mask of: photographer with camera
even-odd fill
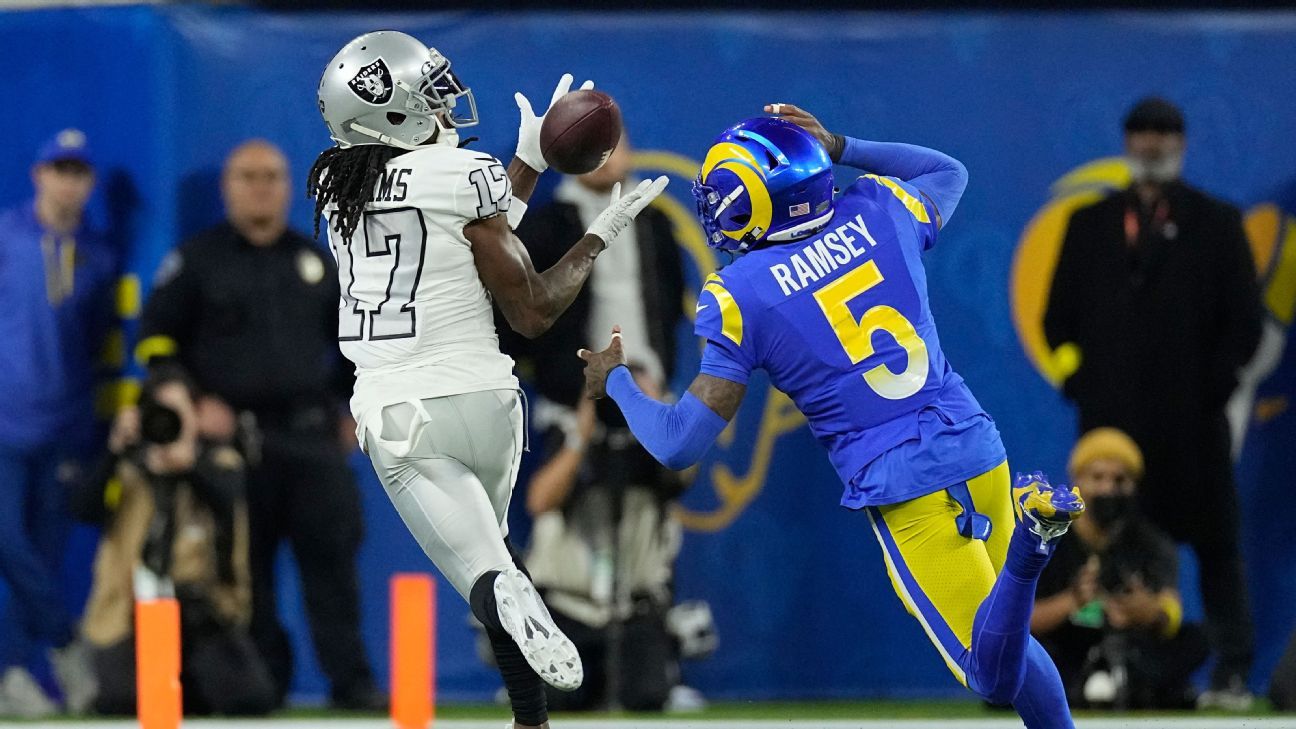
[[[1039,581],[1031,629],[1056,663],[1073,706],[1127,709],[1183,709],[1195,707],[1195,696],[1188,679],[1208,655],[1207,639],[1200,625],[1182,623],[1183,610],[1177,586],[1178,570],[1176,546],[1170,538],[1140,516],[1135,499],[1136,485],[1143,472],[1143,456],[1131,437],[1114,428],[1097,428],[1086,433],[1073,448],[1068,469],[1075,488],[1084,494],[1088,509],[1061,542]]]
[[[102,525],[103,533],[95,560],[92,592],[82,624],[83,636],[92,649],[92,664],[100,685],[94,708],[102,714],[135,714],[136,700],[133,608],[137,589],[147,585],[171,585],[180,604],[183,694],[186,712],[243,715],[268,713],[276,703],[274,684],[248,633],[251,603],[243,461],[231,447],[204,442],[199,435],[193,385],[176,365],[155,366],[144,384],[138,406],[121,411],[114,423],[107,456],[74,497],[78,517]]]
[[[609,401],[582,400],[572,409],[541,398],[535,409],[534,424],[543,437],[543,462],[527,485],[526,506],[534,521],[527,564],[558,626],[573,640],[585,661],[585,683],[574,692],[548,692],[551,709],[573,711],[610,708],[649,712],[696,707],[701,696],[680,684],[679,659],[704,657],[716,647],[709,608],[703,604],[674,602],[673,574],[683,529],[671,509],[688,482],[655,462],[632,435]],[[647,391],[658,392],[661,385],[644,369],[634,365],[635,377]]]
[[[531,425],[541,441],[542,462],[525,487],[526,508],[535,520],[526,563],[558,626],[573,640],[584,660],[586,679],[577,692],[549,692],[550,710],[582,710],[616,706],[644,712],[695,704],[701,699],[679,684],[677,659],[706,653],[715,645],[709,610],[703,605],[673,606],[672,579],[683,530],[671,507],[687,483],[660,465],[636,442],[614,402],[583,399],[581,369],[570,354],[618,324],[637,359],[630,363],[643,390],[660,394],[670,381],[676,360],[677,333],[687,321],[683,311],[684,283],[681,250],[668,215],[650,205],[595,263],[587,286],[579,292],[567,312],[544,337],[529,341],[500,326],[501,347],[518,362],[519,375],[532,382],[537,396]],[[518,230],[539,269],[556,263],[603,208],[614,185],[634,186],[633,152],[625,136],[602,166],[591,173],[563,177],[550,204],[531,208]]]

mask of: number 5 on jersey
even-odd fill
[[[875,331],[882,330],[891,335],[907,355],[906,367],[902,372],[894,373],[884,364],[879,364],[863,373],[864,380],[879,396],[891,400],[899,400],[917,393],[927,381],[929,360],[926,346],[911,322],[892,306],[874,305],[857,321],[849,308],[849,302],[884,280],[875,260],[870,260],[813,294],[852,364],[857,364],[876,353],[871,337]]]
[[[347,285],[342,289],[338,341],[376,341],[414,337],[416,330],[416,314],[413,304],[423,266],[428,232],[423,216],[417,208],[406,207],[383,210],[368,210],[363,213],[363,240],[352,239],[340,247],[335,241],[334,252]],[[375,308],[364,308],[362,301],[380,301]]]

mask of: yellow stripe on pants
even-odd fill
[[[988,517],[993,526],[987,542],[960,535],[956,520],[962,509],[952,496],[944,490],[897,504],[868,508],[875,534],[882,547],[894,588],[909,612],[917,618],[954,675],[966,686],[966,677],[961,667],[964,654],[970,649],[974,617],[982,601],[988,596],[1006,557],[1008,544],[1015,524],[1008,463],[1003,464],[966,482],[976,511]]]

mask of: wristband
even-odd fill
[[[527,203],[516,197],[511,197],[509,207],[506,216],[510,229],[515,230],[521,222],[528,208]]]
[[[1175,637],[1178,633],[1182,625],[1183,613],[1182,603],[1172,595],[1164,594],[1159,597],[1158,601],[1167,620],[1161,629],[1162,636],[1167,639]]]

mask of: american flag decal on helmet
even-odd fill
[[[789,207],[789,216],[794,217],[803,216],[810,213],[810,204],[807,202],[803,202]]]

